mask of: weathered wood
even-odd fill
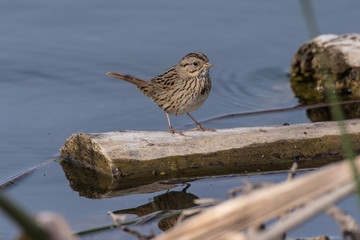
[[[293,161],[297,161],[300,167],[317,167],[329,162],[343,159],[337,123],[333,122],[323,122],[281,126],[220,129],[215,132],[186,132],[185,136],[175,135],[164,132],[127,131],[91,134],[79,133],[72,136],[67,140],[61,149],[61,158],[75,160],[88,167],[96,169],[122,179],[137,179],[137,183],[145,179],[152,182],[173,177],[184,177],[249,172],[254,171],[288,169]],[[360,151],[360,120],[350,120],[345,122],[356,147],[356,151]]]

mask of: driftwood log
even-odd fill
[[[125,131],[88,134],[83,133],[75,134],[68,139],[61,149],[60,158],[80,162],[83,166],[90,167],[120,179],[151,179],[152,181],[174,177],[207,176],[211,175],[289,169],[293,161],[297,161],[300,167],[317,167],[329,162],[342,159],[343,155],[339,138],[339,131],[336,122],[323,122],[319,123],[312,123],[280,126],[219,129],[215,132],[186,132],[185,136],[175,135],[165,132]],[[347,120],[346,125],[356,147],[356,151],[360,151],[360,120]]]

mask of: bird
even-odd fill
[[[203,104],[208,97],[211,89],[211,79],[209,75],[209,69],[215,65],[210,63],[208,58],[205,54],[198,52],[191,52],[185,56],[175,65],[171,67],[162,74],[149,80],[142,79],[131,75],[113,72],[107,72],[106,75],[116,78],[121,79],[136,85],[137,89],[150,98],[161,108],[165,111],[169,127],[168,131],[171,133],[177,133],[183,136],[183,131],[175,130],[172,126],[170,121],[169,114],[174,115],[178,115],[187,114],[195,123],[197,127],[188,131],[198,130],[203,131],[217,131],[211,128],[205,128],[191,116],[189,112],[196,110]]]

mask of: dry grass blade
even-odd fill
[[[114,222],[115,225],[117,226],[121,224],[121,222],[125,221],[127,217],[127,215],[117,215],[112,212],[109,211],[108,213],[112,218]]]
[[[352,181],[353,177],[351,167],[348,161],[341,162],[332,164],[317,171],[290,181],[284,182],[264,189],[256,190],[245,196],[241,196],[231,199],[211,208],[205,210],[198,215],[184,222],[168,232],[155,238],[156,240],[179,239],[226,239],[224,233],[231,231],[240,231],[260,224],[278,216],[287,210],[304,204],[313,199],[337,189],[341,189],[346,192],[340,193],[340,197],[350,193],[353,189]],[[356,158],[356,165],[360,166],[360,158]],[[337,197],[332,200],[336,201],[341,199]]]
[[[179,217],[177,221],[179,223],[183,221],[188,217],[192,216],[199,213],[205,209],[201,207],[199,207],[197,208],[190,209],[184,210],[183,210]]]
[[[196,204],[211,205],[215,205],[220,203],[221,202],[223,201],[219,199],[209,198],[203,198],[201,199],[194,199],[194,203]]]
[[[303,207],[291,213],[273,225],[268,227],[269,228],[265,230],[256,235],[252,236],[249,240],[265,240],[274,239],[279,237],[287,231],[304,222],[308,219],[325,210],[330,207],[333,203],[338,201],[345,197],[354,187],[354,185],[352,182],[340,187],[329,193],[324,195],[317,199],[307,204]]]

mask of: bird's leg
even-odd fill
[[[177,133],[178,133],[178,134],[183,136],[184,135],[183,132],[184,131],[176,130],[172,127],[168,113],[166,113],[166,116],[168,121],[169,127],[168,132],[173,133],[171,134]]]
[[[188,130],[191,131],[195,131],[199,130],[204,131],[210,131],[214,132],[217,131],[213,128],[206,128],[202,127],[200,123],[195,120],[189,113],[186,114],[194,121],[197,126],[198,127]]]

